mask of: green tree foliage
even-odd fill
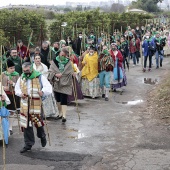
[[[5,46],[9,44],[9,38],[4,36],[6,35],[5,34],[3,30],[1,28],[0,31],[0,45],[1,45]]]
[[[46,33],[46,25],[44,17],[42,15],[35,11],[25,10],[19,11],[21,10],[11,10],[13,11],[7,10],[0,10],[0,29],[3,30],[4,34],[5,37],[9,37],[9,40],[11,44],[11,46],[14,46],[15,42],[16,41],[21,38],[26,45],[28,44],[29,37],[33,29],[33,32],[32,43],[36,45],[38,43],[40,35],[41,29],[41,27],[45,39]]]
[[[90,11],[81,12],[77,11],[69,12],[65,14],[57,14],[56,17],[56,21],[51,24],[49,28],[50,33],[50,38],[52,42],[57,41],[61,40],[59,39],[64,39],[68,36],[72,37],[74,40],[77,36],[78,32],[84,32],[88,34],[93,30],[96,35],[99,36],[100,32],[103,31],[109,33],[113,33],[114,29],[119,29],[120,31],[122,26],[122,31],[125,31],[127,25],[131,25],[133,27],[137,25],[145,25],[146,21],[145,20],[153,17],[148,14],[142,14],[124,13],[121,14],[117,13],[104,13],[99,11],[101,10],[97,9],[96,10]],[[67,22],[67,26],[66,27],[62,27],[62,22]]]
[[[148,12],[159,12],[160,10],[158,6],[157,7],[158,2],[162,2],[164,0],[136,0],[138,1],[133,1],[130,7],[131,8],[137,8],[142,9]]]
[[[116,12],[121,13],[125,11],[125,6],[121,4],[117,3],[113,3],[110,10],[112,12]]]

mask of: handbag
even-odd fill
[[[119,67],[118,62],[118,58],[116,58],[116,62],[115,66],[113,70],[114,80],[116,80],[121,81],[119,80],[123,79],[123,72],[121,67]]]
[[[155,52],[156,50],[156,46],[152,45],[149,41],[148,43],[149,49],[151,52]]]

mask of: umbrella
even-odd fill
[[[4,138],[4,140],[7,146],[8,143],[9,129],[9,124],[8,117],[10,114],[8,110],[3,106],[2,108],[1,106],[0,113],[2,125],[2,127]]]

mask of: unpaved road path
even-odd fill
[[[6,170],[80,170],[170,170],[170,130],[169,125],[164,125],[157,122],[147,108],[148,94],[155,87],[157,83],[160,83],[164,76],[170,69],[170,58],[165,58],[162,69],[156,70],[154,67],[152,72],[143,73],[140,65],[132,68],[127,72],[128,86],[123,88],[123,93],[118,92],[114,93],[110,93],[110,100],[107,102],[100,98],[96,99],[86,98],[82,101],[80,101],[79,108],[81,119],[79,122],[75,106],[72,104],[69,108],[66,125],[64,125],[59,121],[48,121],[49,132],[50,132],[52,146],[48,146],[42,149],[40,145],[40,141],[36,138],[36,143],[31,152],[26,153],[22,155],[19,152],[23,145],[23,138],[21,132],[19,135],[17,126],[14,129],[14,133],[12,137],[10,137],[10,143],[6,153]],[[0,165],[2,165],[2,154],[0,154]],[[0,153],[2,153],[2,144],[0,147]]]

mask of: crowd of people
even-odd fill
[[[70,102],[80,100],[87,96],[94,98],[98,97],[102,97],[106,102],[109,101],[109,91],[115,91],[120,88],[127,85],[126,71],[131,66],[130,62],[132,58],[133,67],[139,64],[139,59],[144,57],[143,72],[146,72],[148,57],[149,59],[148,71],[151,71],[153,64],[153,55],[156,59],[156,69],[163,66],[164,49],[165,45],[170,42],[170,37],[165,24],[158,26],[151,23],[145,28],[141,27],[141,30],[137,25],[136,29],[131,29],[129,25],[124,34],[115,31],[112,36],[108,37],[103,31],[97,39],[92,30],[89,36],[85,36],[80,32],[76,41],[73,42],[69,36],[66,40],[61,40],[52,44],[48,41],[44,41],[40,47],[37,47],[32,51],[23,44],[22,40],[18,40],[17,44],[17,48],[11,48],[9,56],[4,53],[3,69],[1,83],[3,93],[1,99],[6,104],[6,108],[10,111],[9,124],[9,131],[10,135],[14,134],[12,128],[14,119],[13,116],[16,113],[20,115],[20,122],[21,128],[24,134],[24,140],[25,144],[20,152],[22,153],[30,151],[35,142],[33,130],[33,124],[37,130],[37,137],[41,139],[42,147],[45,147],[47,142],[44,127],[44,117],[55,116],[55,120],[61,120],[64,124],[66,121],[67,107]],[[83,38],[86,38],[86,50],[83,51]]]

